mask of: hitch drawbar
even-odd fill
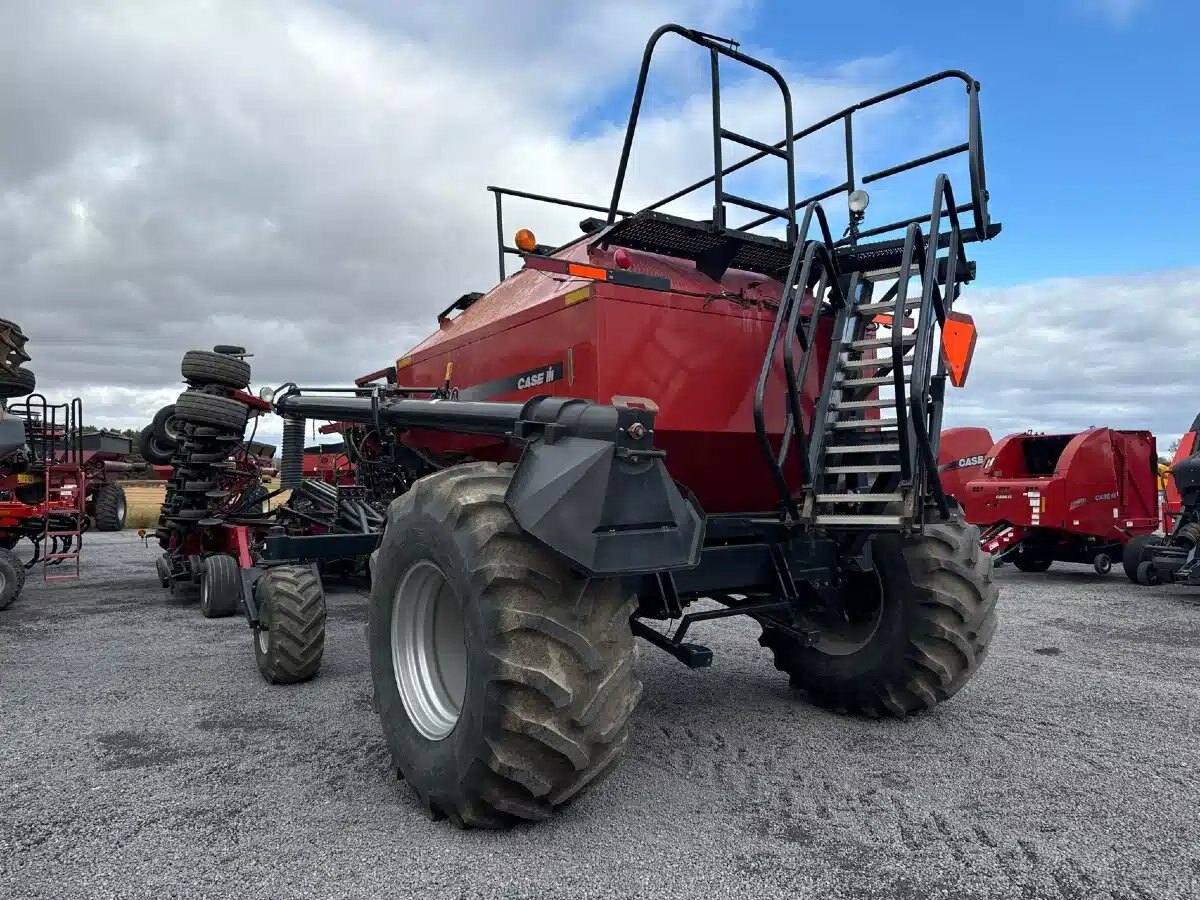
[[[314,419],[374,425],[381,434],[388,429],[418,428],[460,433],[505,436],[523,449],[505,499],[520,527],[574,564],[581,572],[596,576],[641,574],[692,567],[699,562],[706,518],[696,502],[673,482],[663,462],[664,452],[653,447],[655,404],[642,398],[614,397],[611,406],[585,400],[540,395],[523,403],[410,398],[401,387],[351,389],[352,396],[335,396],[327,389],[310,393],[290,385],[274,398],[274,410],[285,419]]]

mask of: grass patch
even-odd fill
[[[126,529],[136,529],[143,528],[151,530],[157,527],[161,506],[165,493],[165,485],[161,483],[147,484],[133,484],[124,484],[127,501]],[[272,508],[279,507],[288,497],[291,491],[286,491],[271,499]],[[278,478],[265,485],[268,490],[273,491],[279,487]]]

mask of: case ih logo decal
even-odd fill
[[[1070,502],[1069,509],[1074,510],[1089,502],[1098,502],[1111,500],[1115,500],[1119,495],[1116,491],[1097,495],[1091,498],[1083,497]]]
[[[978,466],[984,462],[985,455],[977,455],[975,456],[965,457],[945,464],[940,467],[939,471],[943,472],[955,470],[960,468]]]
[[[460,390],[459,398],[465,400],[484,400],[531,388],[543,387],[564,377],[564,365],[561,360],[549,364]]]
[[[518,390],[539,386],[555,381],[562,377],[561,367],[557,368],[561,364],[552,364],[544,369],[522,375],[517,378],[516,386]]]

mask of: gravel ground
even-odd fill
[[[821,712],[794,696],[758,646],[750,623],[701,624],[695,635],[715,649],[714,668],[696,673],[646,646],[637,667],[646,687],[626,759],[614,774],[553,822],[505,833],[465,832],[425,819],[408,787],[391,776],[371,700],[363,631],[366,597],[351,587],[331,594],[329,639],[322,673],[309,685],[271,687],[258,678],[244,621],[207,621],[157,588],[150,551],[129,534],[90,536],[84,581],[46,585],[33,576],[17,605],[0,614],[0,898],[413,896],[418,897],[1039,897],[1197,897],[1200,886],[1200,606],[1183,602],[1187,592],[1134,587],[1117,573],[1101,578],[1083,567],[1061,566],[1042,576],[1000,569],[1002,624],[985,667],[958,697],[931,713],[900,722],[856,720]]]

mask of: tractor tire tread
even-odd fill
[[[978,528],[955,520],[927,525],[924,532],[905,541],[901,548],[911,601],[901,664],[857,680],[820,677],[807,663],[820,651],[800,646],[786,632],[765,627],[759,643],[773,652],[775,667],[789,676],[793,687],[805,690],[813,703],[827,709],[871,717],[904,716],[933,707],[955,695],[976,672],[985,659],[998,623],[997,610],[998,590],[992,582],[992,558],[980,551]]]
[[[175,405],[175,418],[182,423],[220,428],[224,432],[241,437],[244,433],[248,415],[248,407],[237,399],[214,395],[190,389],[180,395]]]
[[[495,704],[476,757],[467,766],[454,798],[425,782],[393,744],[393,761],[429,810],[461,827],[501,828],[545,818],[613,769],[628,739],[628,721],[641,695],[641,685],[633,673],[634,643],[628,622],[636,607],[636,598],[622,590],[619,579],[584,579],[521,531],[504,502],[513,467],[488,462],[458,465],[418,480],[412,489],[391,503],[387,527],[420,510],[441,523],[468,559],[468,579],[487,628],[484,638],[488,673],[487,696]],[[382,544],[371,559],[374,571],[388,551]]]
[[[181,363],[181,374],[186,381],[199,387],[218,385],[240,390],[246,388],[250,382],[251,368],[249,363],[237,357],[211,351],[192,350],[185,353]]]
[[[26,580],[26,570],[21,560],[9,549],[0,548],[0,572],[3,576],[3,588],[0,592],[0,610],[6,609],[16,601],[24,587]]]
[[[308,681],[316,675],[322,659],[325,639],[326,607],[323,589],[319,579],[309,566],[281,566],[269,570],[258,582],[255,593],[259,595],[260,620],[265,623],[268,636],[268,650],[263,652],[255,632],[255,652],[260,672],[266,681],[273,684],[287,684]]]
[[[115,483],[105,483],[98,487],[95,497],[95,521],[97,530],[101,532],[118,532],[124,528],[127,512],[126,497],[124,487]]]

